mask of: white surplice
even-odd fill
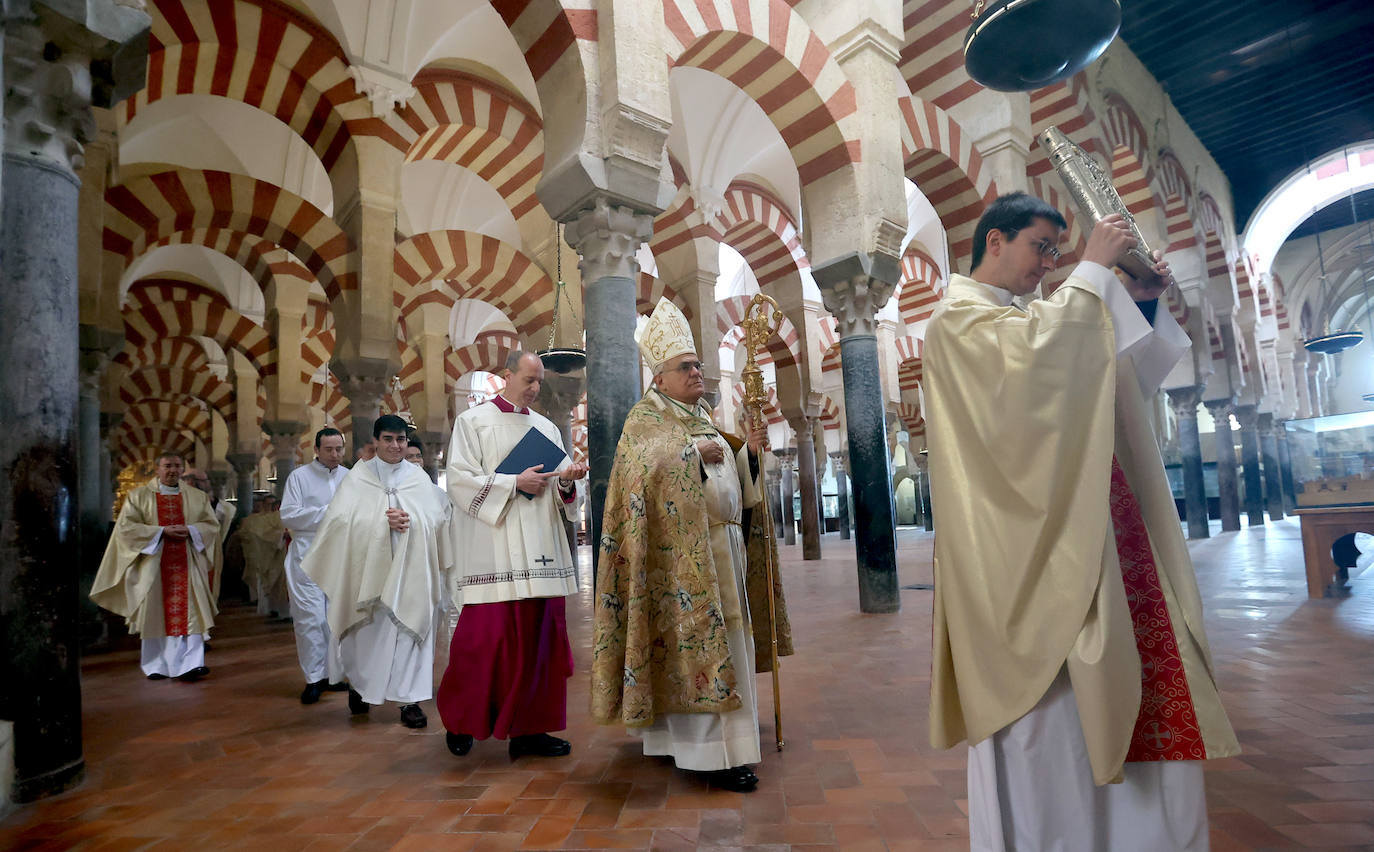
[[[1038,703],[1018,720],[968,749],[968,788],[971,849],[975,852],[1157,852],[1163,850],[1202,852],[1208,848],[1209,840],[1202,767],[1197,761],[1162,761],[1125,763],[1122,783],[1095,786],[1072,684],[1066,670],[1062,671]],[[1161,301],[1152,329],[1112,272],[1096,264],[1082,263],[1073,273],[1095,285],[1113,319],[1120,369],[1133,369],[1144,395],[1153,395],[1175,364],[1190,349],[1191,341]],[[1003,305],[1012,302],[1010,292],[984,284]]]
[[[742,511],[759,503],[758,485],[749,474],[748,445],[733,454],[725,440],[718,435],[711,439],[725,451],[721,463],[703,464],[707,477],[703,485],[710,524],[710,541],[725,613],[741,613],[738,621],[727,616],[727,641],[731,662],[737,674],[737,691],[741,699],[741,708],[723,714],[691,713],[660,713],[649,727],[629,729],[629,733],[642,738],[644,755],[673,757],[676,767],[697,771],[710,771],[760,763],[761,756],[757,693],[754,676],[755,650],[745,588],[746,547],[741,527]],[[675,404],[665,398],[661,405]]]
[[[452,524],[454,551],[451,591],[454,604],[461,605],[565,596],[577,593],[576,573],[562,519],[575,520],[576,501],[564,503],[555,482],[531,500],[516,492],[516,474],[499,474],[494,471],[532,428],[564,450],[560,433],[548,419],[534,411],[505,411],[493,401],[465,410],[457,417],[446,459],[446,484],[454,508]],[[572,460],[566,457],[555,470],[563,470]]]
[[[285,570],[299,662],[307,683],[313,683],[328,677],[331,644],[327,615],[327,600],[323,591],[300,567],[338,485],[349,471],[340,464],[331,471],[316,459],[307,465],[294,469],[287,480],[280,509],[281,521],[292,537],[285,559]]]

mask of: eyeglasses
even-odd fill
[[[1041,258],[1048,258],[1058,262],[1062,255],[1061,251],[1046,239],[1042,239],[1030,241],[1030,245],[1037,250]]]
[[[699,361],[685,361],[680,363],[674,369],[688,375],[694,370],[701,372],[703,364]]]

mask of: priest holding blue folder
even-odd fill
[[[565,756],[572,750],[569,743],[548,733],[566,728],[566,684],[574,666],[566,628],[565,597],[577,592],[576,570],[561,519],[572,519],[576,501],[575,481],[586,475],[586,466],[569,459],[555,424],[528,407],[538,398],[545,370],[538,356],[516,351],[506,360],[507,387],[491,400],[461,413],[456,420],[446,462],[447,489],[454,508],[452,528],[455,557],[450,590],[454,602],[462,607],[436,703],[447,732],[447,746],[454,755],[467,755],[476,739],[508,739],[510,755]]]

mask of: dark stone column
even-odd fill
[[[577,405],[584,391],[585,377],[581,370],[562,374],[547,370],[542,384],[538,405],[553,424],[558,428],[565,449],[571,457],[573,447],[572,430],[573,411]],[[571,553],[575,556],[577,551],[577,531],[574,523],[563,519],[564,526]]]
[[[781,515],[783,523],[783,538],[786,545],[796,545],[796,526],[794,493],[796,489],[794,465],[795,450],[786,450],[781,452]]]
[[[817,511],[819,504],[819,487],[813,431],[809,419],[801,418],[791,423],[797,442],[797,471],[800,481],[803,560],[817,560],[821,558],[820,525]]]
[[[84,774],[80,695],[79,506],[96,507],[78,491],[78,438],[97,435],[98,408],[86,408],[85,430],[79,430],[78,217],[82,145],[96,135],[91,105],[106,107],[142,84],[149,16],[106,0],[53,4],[37,1],[4,4],[3,32],[4,132],[0,224],[0,440],[0,700],[0,719],[13,720],[14,801],[25,802],[71,788]],[[135,81],[113,76],[131,68],[111,61],[127,42],[139,76]]]
[[[837,486],[837,506],[839,531],[841,540],[850,540],[851,536],[848,479],[842,454],[837,452],[831,455]]]
[[[917,456],[919,496],[925,531],[933,531],[934,527],[928,467],[928,455],[924,449]]]
[[[1281,487],[1284,509],[1291,514],[1297,508],[1296,501],[1296,486],[1293,475],[1290,446],[1287,430],[1283,422],[1276,422],[1274,430],[1279,462]]]
[[[1200,403],[1201,388],[1196,385],[1167,391],[1169,400],[1175,412],[1179,434],[1179,443],[1184,477],[1185,511],[1189,539],[1202,539],[1210,536],[1200,440],[1197,421],[1197,408]]]
[[[1265,522],[1262,473],[1260,467],[1260,442],[1257,425],[1258,421],[1258,411],[1255,405],[1245,405],[1234,408],[1237,420],[1241,427],[1242,460],[1245,488],[1244,507],[1246,511],[1248,526],[1263,526]]]
[[[110,439],[114,431],[124,418],[123,412],[110,412],[102,411],[100,417],[101,442],[100,447],[100,517],[102,529],[109,530],[114,520],[113,505],[118,471],[113,470],[113,454],[111,448]]]
[[[635,257],[638,247],[652,235],[652,216],[599,200],[592,209],[582,210],[564,232],[567,241],[578,253],[584,291],[583,325],[586,330],[587,352],[589,487],[592,553],[594,565],[599,558],[599,542],[607,486],[626,415],[642,395],[642,361],[635,341],[637,277],[640,269]]]
[[[895,549],[895,521],[885,417],[876,334],[876,312],[887,302],[900,275],[896,259],[881,255],[863,255],[855,253],[813,267],[812,273],[822,292],[823,304],[836,318],[839,330],[850,468],[853,475],[859,596],[861,612],[887,613],[900,611],[900,600]]]
[[[274,490],[278,500],[282,498],[287,479],[296,466],[301,436],[308,428],[310,424],[292,421],[264,421],[263,430],[273,443],[276,480]]]
[[[782,462],[781,457],[774,453],[774,458],[765,471],[765,480],[774,528],[774,535],[776,539],[783,539],[785,534],[782,512],[781,489],[782,485],[781,474]]]
[[[438,469],[438,458],[441,453],[446,451],[450,436],[440,432],[417,432],[415,436],[422,444],[422,454],[423,468],[432,480],[437,483]]]
[[[1233,435],[1230,426],[1230,414],[1234,403],[1229,399],[1208,401],[1204,403],[1213,418],[1215,427],[1215,447],[1217,462],[1220,513],[1223,531],[1236,531],[1240,530],[1237,466]]]
[[[373,439],[373,428],[380,413],[381,401],[386,392],[390,366],[387,362],[364,359],[333,362],[330,368],[339,383],[341,392],[349,401],[352,438],[347,458],[357,460],[359,449]]]
[[[1258,425],[1260,438],[1262,463],[1265,485],[1266,506],[1272,520],[1282,520],[1285,516],[1283,502],[1280,464],[1272,414],[1263,413],[1259,415]]]
[[[814,442],[816,494],[816,510],[819,523],[819,531],[822,536],[827,532],[826,516],[824,500],[823,485],[827,463],[826,447],[823,428],[820,423],[818,418],[807,418],[812,426],[811,430]]]
[[[256,472],[259,459],[258,455],[254,453],[231,453],[225,457],[236,473],[236,504],[239,517],[245,517],[252,513],[254,504],[254,483],[253,478]]]

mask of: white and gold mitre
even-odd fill
[[[642,356],[653,374],[657,375],[668,361],[681,355],[696,352],[692,331],[686,317],[676,305],[665,297],[661,297],[651,316],[642,331],[638,343]]]

